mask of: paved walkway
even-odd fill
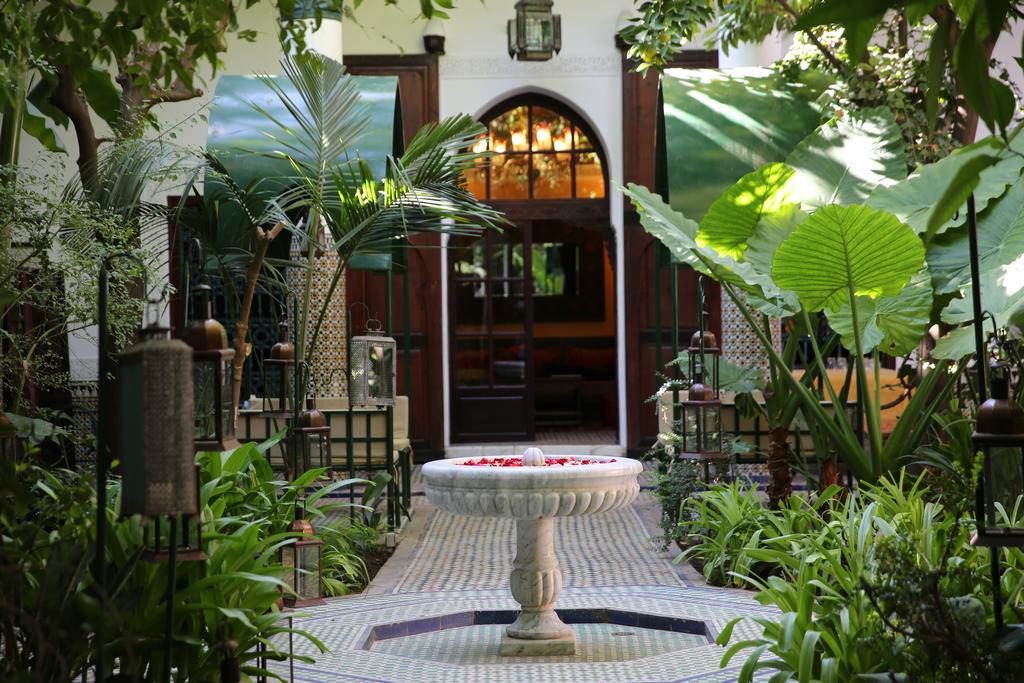
[[[706,587],[689,566],[672,564],[672,553],[658,553],[650,539],[656,532],[657,504],[646,492],[630,507],[602,515],[558,519],[556,523],[556,549],[563,569],[564,588],[557,605],[561,614],[577,633],[578,652],[575,657],[501,657],[496,652],[501,633],[517,607],[507,588],[513,550],[513,521],[459,517],[433,509],[422,495],[414,496],[414,514],[395,553],[364,594],[330,600],[326,606],[306,610],[294,623],[323,641],[331,652],[323,655],[307,644],[297,645],[299,652],[315,658],[315,663],[295,666],[296,682],[429,683],[536,683],[723,682],[736,680],[741,662],[724,670],[718,668],[723,649],[713,644],[719,630],[734,617],[774,614],[754,601],[749,592]],[[760,628],[748,620],[737,627],[737,636],[754,636]],[[414,492],[423,489],[415,477]]]

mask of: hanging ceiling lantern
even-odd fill
[[[315,398],[309,397],[306,402],[306,409],[300,413],[295,431],[294,447],[296,470],[298,474],[307,471],[313,467],[330,468],[332,464],[330,439],[331,429],[324,414],[316,408]]]
[[[305,499],[296,502],[295,518],[288,531],[302,535],[282,547],[281,554],[282,563],[287,570],[283,579],[290,590],[283,598],[287,607],[304,607],[323,603],[322,596],[322,541],[315,537],[315,531],[305,514]]]
[[[288,409],[288,403],[292,396],[292,385],[294,372],[296,364],[296,354],[294,345],[289,338],[289,326],[287,321],[280,321],[279,326],[279,339],[271,349],[269,358],[265,362],[267,371],[270,376],[278,381],[276,396],[277,404],[276,409],[271,398],[269,388],[265,390],[266,395],[266,401],[264,405],[264,412],[271,412],[286,413]]]
[[[353,406],[385,407],[393,405],[396,392],[396,377],[395,368],[396,342],[393,338],[384,335],[380,321],[371,318],[367,323],[366,334],[352,338],[350,345],[350,360],[351,374],[349,386],[349,399]]]
[[[155,324],[141,330],[140,341],[119,355],[117,382],[119,398],[119,427],[121,432],[123,481],[121,505],[123,515],[140,514],[148,518],[197,513],[193,440],[193,370],[192,349],[182,341],[170,338],[168,329]]]
[[[213,319],[210,295],[212,290],[208,284],[202,283],[195,288],[202,300],[201,308],[206,318],[196,317],[183,334],[183,339],[192,349],[193,362],[194,450],[232,450],[240,445],[235,436],[235,407],[233,403],[233,359],[236,351],[229,348],[226,330],[221,323]]]
[[[991,398],[985,401],[977,411],[975,431],[972,436],[973,445],[983,453],[982,479],[977,493],[976,512],[977,534],[973,543],[984,546],[1024,546],[1024,505],[1021,498],[1024,494],[1024,409],[1009,397],[1009,368],[1001,362],[991,368]]]
[[[721,402],[709,386],[704,385],[699,376],[691,383],[686,400],[679,401],[680,426],[679,457],[687,459],[712,460],[724,458],[721,424]]]
[[[719,371],[721,351],[714,333],[708,330],[698,331],[692,335],[688,348],[689,378],[702,378],[702,383],[714,396],[718,398],[720,387],[720,378]]]
[[[559,53],[561,48],[561,17],[552,13],[553,0],[520,0],[515,4],[516,18],[508,20],[507,27],[508,48],[509,56],[520,61],[547,61],[555,54]]]

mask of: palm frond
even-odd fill
[[[318,53],[311,52],[300,55],[288,56],[282,62],[285,80],[261,75],[261,80],[274,94],[293,121],[286,121],[257,104],[252,106],[273,123],[276,131],[268,136],[282,148],[276,155],[288,159],[311,184],[322,189],[330,166],[345,158],[347,151],[352,149],[369,123],[369,117],[361,101],[356,83],[352,77],[347,75],[343,65]]]

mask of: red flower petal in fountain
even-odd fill
[[[467,466],[508,467],[519,467],[523,466],[522,457],[498,457],[494,458],[484,457],[477,459],[469,459],[460,464]],[[589,458],[581,458],[569,456],[563,456],[559,457],[545,457],[545,466],[572,466],[601,464],[603,462],[615,462],[614,458],[607,461],[603,461]]]

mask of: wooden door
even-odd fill
[[[479,239],[449,245],[449,314],[451,337],[451,442],[532,441],[534,437],[533,362],[533,321],[531,224],[527,222],[501,233],[489,231]]]

